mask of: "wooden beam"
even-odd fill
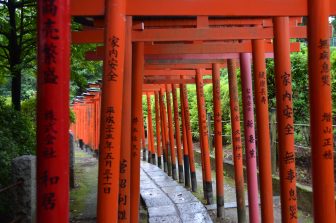
[[[164,41],[208,41],[231,40],[239,40],[262,39],[270,39],[274,37],[273,32],[273,28],[253,27],[227,27],[223,28],[185,28],[163,29],[146,29],[142,31],[133,31],[132,36],[132,41],[141,41],[148,42],[157,41],[155,42]],[[292,38],[305,38],[307,35],[306,27],[302,26],[300,27],[291,27],[290,32]]]
[[[191,79],[145,79],[144,82],[146,84],[195,84],[195,78]],[[212,79],[204,79],[204,83],[212,83]]]
[[[291,16],[307,16],[307,0],[256,0],[252,1],[248,0],[192,0],[194,1],[186,0],[127,0],[126,5],[126,14],[134,16],[192,16],[197,15],[220,16]],[[71,0],[71,14],[74,16],[96,16],[103,15],[105,7],[104,0],[98,0],[94,1],[90,0]],[[330,15],[336,15],[336,1],[330,1]]]
[[[185,77],[193,77],[196,75],[196,71],[191,69],[186,70],[172,69],[171,70],[167,69],[161,69],[155,70],[151,69],[153,70],[145,70],[144,72],[144,76],[149,77],[158,76],[162,77],[166,76],[175,76],[179,79],[181,75]],[[204,75],[210,75],[212,74],[212,70],[201,69],[201,74]],[[176,77],[172,77],[174,78]]]
[[[145,45],[145,59],[185,59],[192,58],[207,59],[214,58],[218,59],[223,58],[223,54],[227,55],[233,53],[252,52],[251,41],[247,41],[243,43],[225,43],[203,44],[165,44]],[[86,52],[85,56],[86,60],[98,61],[103,59],[104,49],[105,47],[101,46],[96,48],[96,51],[92,51]],[[291,43],[291,52],[300,52],[300,43],[296,42]],[[269,43],[265,43],[265,48],[266,53],[273,53],[273,44]]]
[[[145,70],[144,72],[144,76],[177,76],[179,78],[180,75],[187,76],[195,76],[195,70]]]
[[[197,21],[196,17],[180,18],[169,18],[157,19],[153,20],[153,18],[143,17],[133,19],[133,30],[141,30],[155,27],[156,28],[160,27],[161,28],[173,27],[188,28],[197,27]],[[224,26],[246,25],[250,26],[252,25],[256,26],[257,25],[265,27],[272,27],[273,23],[271,18],[217,18],[212,17],[208,19],[209,27]],[[105,23],[103,17],[93,17],[93,23],[95,28],[103,28]],[[290,17],[290,26],[296,26],[302,23],[302,17]]]
[[[220,54],[224,53],[247,52],[252,52],[252,48],[251,41],[247,40],[242,43],[235,42],[227,43],[191,44],[158,44],[150,45],[152,44],[145,45],[145,55],[165,55],[188,54]],[[292,52],[300,51],[300,43],[291,43],[291,48]],[[273,52],[273,43],[265,43],[265,52]]]
[[[231,40],[240,40],[263,39],[271,39],[274,37],[272,28],[252,27],[227,27],[223,28],[190,28],[150,29],[146,29],[142,31],[132,31],[132,41],[156,42],[163,41],[208,41]],[[102,43],[103,43],[104,29],[99,28],[97,29],[88,29],[81,31],[76,31],[72,32],[72,44]],[[291,38],[306,38],[307,32],[305,26],[299,26],[295,27],[290,27]]]
[[[166,69],[175,70],[194,70],[199,68],[200,69],[212,69],[212,65],[210,64],[170,64],[166,65],[156,64],[145,64],[145,70],[168,70]],[[226,67],[226,63],[222,63],[224,64],[220,64],[220,67]]]

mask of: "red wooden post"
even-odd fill
[[[252,40],[253,54],[253,65],[255,96],[257,128],[258,148],[259,165],[260,185],[260,189],[261,211],[262,222],[274,222],[273,213],[273,202],[272,179],[271,155],[269,122],[268,107],[267,78],[266,73],[264,40]]]
[[[142,114],[142,122],[141,120],[142,126],[142,138],[141,136],[142,141],[142,145],[143,157],[143,161],[146,161],[146,152],[147,154],[146,150],[147,152],[145,139],[146,133],[145,135],[144,121],[143,112]],[[142,95],[142,92],[141,93]]]
[[[147,125],[146,133],[147,137],[147,162],[151,163],[151,143],[150,139],[151,137],[149,130],[150,132],[149,128],[149,124],[148,122],[149,122],[148,114],[147,112],[147,117],[146,121]],[[147,95],[146,97],[146,102],[147,100]],[[147,106],[148,108],[148,105]]]
[[[148,131],[148,143],[149,147],[148,152],[148,162],[153,163],[154,165],[155,161],[155,157],[154,140],[153,126],[152,119],[152,114],[151,101],[151,97],[149,93],[147,93],[147,109],[148,127],[147,125]]]
[[[132,44],[131,40],[132,22],[132,17],[128,16],[126,22],[126,36],[124,68],[123,96],[122,113],[121,143],[120,166],[119,186],[118,213],[118,222],[130,222],[130,214],[131,210],[130,208],[131,175],[131,114],[132,106],[131,102],[132,98]],[[133,171],[132,174],[136,174]]]
[[[181,110],[181,114],[182,132],[183,142],[184,166],[184,174],[185,180],[184,178],[185,187],[189,188],[190,186],[190,171],[189,156],[188,152],[187,135],[186,126],[185,121],[186,123],[183,101],[183,91],[180,84],[180,96]]]
[[[216,189],[217,211],[217,217],[224,217],[224,182],[223,173],[224,175],[223,168],[223,157],[222,134],[222,120],[221,103],[220,80],[220,69],[219,64],[213,64],[212,67],[213,95],[214,113],[214,126],[215,148],[216,172]]]
[[[159,97],[160,101],[160,105],[162,121],[162,128],[163,148],[164,154],[163,152],[164,167],[164,171],[168,173],[169,176],[171,176],[171,163],[169,159],[168,152],[168,134],[167,117],[165,105],[164,100],[164,91],[161,87]]]
[[[281,200],[282,222],[297,222],[297,204],[296,181],[295,161],[294,140],[293,112],[292,97],[291,74],[289,29],[288,25],[289,21],[289,17],[274,17],[274,50],[275,72],[276,85],[277,93],[276,91],[277,114],[277,127],[279,146],[280,177],[281,189]]]
[[[182,95],[181,99],[183,104],[186,129],[187,138],[188,150],[189,157],[190,171],[191,181],[192,191],[195,192],[197,191],[197,182],[195,166],[194,157],[193,147],[191,130],[190,121],[190,117],[188,101],[188,96],[187,89],[185,84],[180,84],[180,90],[182,90]]]
[[[70,4],[69,0],[53,2],[52,4],[40,0],[38,3],[38,72],[37,119],[37,222],[42,223],[46,222],[57,223],[68,222],[69,216],[69,95],[70,61]]]
[[[166,92],[167,110],[168,115],[169,133],[169,145],[171,157],[172,172],[172,176],[175,181],[177,179],[176,166],[176,159],[175,148],[174,137],[174,133],[172,117],[171,98],[170,93],[171,95],[171,90],[167,84],[166,87]]]
[[[104,70],[102,91],[101,128],[99,162],[98,189],[97,216],[97,222],[116,222],[120,219],[124,219],[124,214],[118,212],[119,178],[121,135],[121,127],[122,109],[124,57],[125,49],[125,1],[121,0],[107,0],[105,7],[105,40],[104,38],[105,51]]]
[[[203,79],[202,74],[201,74],[199,69],[197,69],[196,76],[196,82],[198,109],[199,119],[200,137],[202,140],[201,146],[203,147],[202,156],[204,160],[205,186],[206,187],[202,189],[206,192],[205,193],[207,201],[208,204],[212,204],[213,200],[213,192],[212,187],[211,170],[210,157],[208,141],[208,135],[206,121],[205,103],[203,85]]]
[[[229,88],[230,100],[231,122],[232,140],[234,159],[235,179],[236,195],[237,207],[238,223],[245,223],[246,221],[245,195],[244,188],[243,160],[241,137],[240,121],[239,102],[238,91],[237,80],[235,60],[230,59],[227,61],[228,65]]]
[[[140,182],[140,160],[141,142],[144,137],[143,127],[142,110],[142,88],[144,65],[144,42],[137,42],[133,44],[132,59],[132,108],[131,117],[132,121],[131,125],[132,127],[131,132],[132,136],[131,145],[132,145],[131,150],[131,188],[130,197],[131,195],[130,203],[131,213],[130,217],[131,221],[129,222],[138,222],[139,220]]]
[[[159,98],[159,92],[155,91],[155,112],[156,124],[156,128],[157,146],[158,167],[161,168],[162,168],[162,160],[161,145],[160,147],[161,141],[161,135],[160,130],[161,126],[160,115]]]
[[[173,98],[174,114],[175,132],[176,139],[176,143],[178,158],[178,166],[179,178],[179,182],[182,183],[184,182],[183,167],[182,154],[181,143],[180,126],[179,121],[178,108],[177,93],[175,84],[172,84],[172,92]]]
[[[330,65],[329,27],[328,23],[331,1],[327,0],[322,1],[312,0],[308,0],[308,23],[309,69],[310,113],[310,123],[312,155],[312,168],[313,190],[313,207],[314,221],[323,223],[332,222],[336,222],[335,212],[334,189],[334,169],[333,146],[332,107],[331,88]]]
[[[250,222],[257,223],[259,222],[259,216],[258,193],[258,182],[257,178],[256,155],[255,136],[253,103],[252,84],[250,57],[249,53],[241,53],[240,56],[241,78],[242,92],[242,100],[244,120],[245,149],[246,153],[247,179],[248,190],[249,212],[249,216]]]

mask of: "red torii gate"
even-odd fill
[[[336,14],[336,2],[311,0],[277,1],[270,3],[264,0],[257,0],[251,5],[243,0],[228,1],[222,2],[216,0],[191,2],[187,1],[165,0],[157,1],[147,0],[137,1],[129,0],[125,2],[119,0],[107,1],[105,6],[102,0],[94,4],[88,1],[77,1],[72,2],[71,15],[105,15],[106,22],[105,38],[106,48],[105,73],[103,83],[102,117],[105,121],[113,119],[121,120],[124,57],[125,21],[124,16],[140,15],[145,16],[165,15],[250,16],[298,16],[309,15],[308,37],[309,43],[309,65],[312,143],[314,204],[314,220],[321,222],[334,222],[335,218],[333,162],[331,120],[331,102],[329,48],[328,16]],[[38,222],[66,222],[68,218],[68,181],[66,168],[68,160],[66,154],[68,119],[67,103],[69,74],[69,14],[69,2],[62,3],[57,2],[54,6],[61,10],[50,10],[39,14],[39,53],[38,138],[38,178],[47,173],[47,183],[38,185]],[[275,17],[275,37],[277,48],[275,53],[277,80],[279,91],[276,98],[281,98],[281,93],[291,92],[290,77],[288,19],[284,17]],[[283,151],[290,154],[289,159],[282,160],[287,169],[282,169],[281,177],[282,181],[282,201],[292,197],[292,184],[284,183],[285,174],[290,172],[293,163],[291,151]],[[120,146],[121,132],[121,124],[115,122],[113,128],[113,138],[106,138],[110,133],[102,131],[101,140],[105,146],[110,145],[115,148]],[[286,132],[293,122],[291,118],[286,119],[278,115],[279,129],[284,131],[279,134],[280,142],[290,146],[293,142],[293,137]],[[141,43],[135,43],[135,73],[142,77],[143,62],[143,47]],[[106,158],[108,153],[102,152],[101,157],[106,157],[105,163],[114,170],[119,170],[119,153],[118,148],[111,155],[111,159]],[[49,45],[55,45],[57,50],[62,47],[62,53],[57,53],[54,60],[48,63],[42,49]],[[116,220],[117,210],[113,209],[109,212],[100,211],[98,221]],[[296,207],[290,205],[282,208],[284,222],[293,221],[290,214]],[[99,204],[107,207],[109,202],[118,202],[117,194],[112,193],[104,200]],[[112,187],[99,187],[100,193],[118,189],[117,182],[106,182]],[[132,120],[140,120],[139,106],[133,108]],[[279,101],[278,111],[291,106],[290,101]],[[111,169],[100,169],[100,175],[104,174],[109,177]],[[136,148],[140,148],[140,137],[131,149],[136,153]],[[43,6],[50,8],[45,2],[39,1],[39,10],[42,12]],[[132,103],[139,104],[137,95],[142,93],[137,91],[133,98]],[[106,94],[106,88],[113,90],[113,99]],[[141,84],[142,78],[134,83],[133,89],[138,89],[137,85]],[[110,129],[107,122],[104,126],[100,126],[102,130]],[[140,130],[139,124],[132,124],[134,128]],[[46,126],[53,128],[49,132],[45,132]],[[64,163],[65,168],[58,168],[60,163]],[[114,178],[119,179],[119,173],[115,173]],[[66,93],[56,95],[60,91]],[[49,97],[54,99],[52,104]],[[116,159],[112,163],[112,157]]]
[[[270,179],[270,162],[266,163],[265,162],[265,166],[266,167],[262,166],[263,170],[261,174],[263,187],[262,185],[263,190],[264,189],[262,193],[262,197],[263,201],[262,204],[263,208],[262,209],[264,214],[263,219],[267,219],[270,220],[269,218],[273,219],[272,209],[271,211],[269,207],[272,207],[272,202],[270,194],[272,194],[271,184]],[[256,170],[256,166],[255,161],[254,161],[248,169],[249,171],[249,179],[255,179],[251,181],[249,181],[249,185],[251,185],[251,191],[249,189],[249,199],[251,204],[249,205],[253,208],[248,209],[250,210],[250,214],[254,221],[258,221],[258,210],[257,197],[256,197],[258,193],[257,191]],[[186,75],[194,75],[193,71],[172,71],[162,70],[161,75],[165,73],[169,73],[172,75],[176,75],[179,73]],[[245,114],[245,116],[249,116],[249,120],[247,120],[247,123],[252,122],[253,124],[253,113],[249,112]],[[254,143],[250,143],[251,145],[250,150],[252,151],[250,152],[254,154],[253,156],[254,160],[255,160],[255,143],[253,142]],[[164,83],[167,81],[165,80],[159,80],[147,82],[145,77],[145,83]],[[249,136],[254,140],[255,139],[254,132],[252,135],[252,133],[247,127],[245,130],[246,132],[250,132]],[[240,52],[238,51],[242,48],[236,48],[234,47],[230,50]],[[151,75],[155,74],[159,75],[160,73],[160,72],[156,71],[152,71]],[[265,121],[264,124],[259,123],[259,125],[267,126],[267,130],[268,128],[267,124],[268,122],[268,118],[266,123]],[[261,72],[265,73],[265,69],[261,70],[260,72],[258,69],[256,73]],[[202,169],[209,167],[209,164],[205,165],[204,165]],[[268,157],[269,156],[269,152],[264,155],[264,157]],[[263,148],[264,152],[265,151],[269,150],[269,146],[268,148]],[[249,68],[244,72],[249,76],[248,72]],[[251,81],[247,81],[251,86],[250,90],[252,88]],[[176,179],[176,176],[174,175],[175,171],[173,171],[173,178]],[[264,59],[263,54],[261,54],[261,58],[259,55],[259,58]],[[251,99],[251,92],[249,92],[250,95],[246,96]],[[265,100],[265,96],[263,94],[261,99]],[[246,140],[246,144],[249,144],[249,140]],[[155,57],[160,57],[160,55],[155,55]],[[248,108],[244,108],[245,112]],[[173,83],[173,80],[170,80],[171,83]],[[244,61],[248,60],[247,59],[247,58],[243,60]],[[202,122],[200,119],[200,126]],[[148,71],[145,71],[146,75]],[[178,82],[180,80],[174,80]],[[265,154],[262,151],[261,154]],[[264,164],[264,161],[260,163]],[[169,163],[167,167],[170,167]],[[211,203],[210,199],[208,202]],[[189,50],[191,49],[193,48],[189,48]],[[267,109],[267,105],[266,103],[266,107]],[[252,202],[253,200],[253,204],[252,206]],[[153,144],[152,142],[150,145]],[[170,112],[167,113],[170,114]],[[206,188],[205,185],[204,188]],[[267,185],[268,189],[266,187]],[[252,116],[252,121],[251,119]],[[268,140],[269,142],[269,137]],[[264,174],[265,171],[265,176]],[[205,183],[205,178],[204,181]],[[270,216],[272,217],[267,217]]]

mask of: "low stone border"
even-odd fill
[[[298,183],[297,184],[297,190],[298,208],[305,211],[306,212],[312,213],[312,194],[313,196],[312,188],[307,186],[302,185]],[[230,161],[224,161],[223,166],[225,175],[226,175],[234,179],[234,163]],[[273,196],[279,196],[280,194],[280,178],[276,176],[273,175],[272,178],[273,192]],[[201,155],[200,151],[195,151],[195,162],[200,163],[201,163],[200,156]],[[211,165],[211,169],[215,171],[215,158],[212,156],[210,156]],[[246,172],[246,168],[244,166],[244,177],[246,183],[247,177]],[[259,176],[259,171],[258,173],[258,178]]]

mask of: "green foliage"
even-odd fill
[[[12,159],[18,156],[28,154],[34,154],[35,152],[36,141],[35,140],[35,123],[33,122],[31,117],[27,114],[13,110],[10,106],[6,105],[3,99],[1,97],[0,99],[0,158],[1,156],[0,163],[1,168],[0,171],[0,175],[1,183],[8,183],[10,179],[8,171],[10,167]]]
[[[292,79],[293,99],[294,121],[297,123],[309,123],[309,97],[308,90],[309,92],[308,85],[309,85],[308,78],[308,54],[307,47],[303,46],[301,52],[293,53],[291,54],[292,72]]]
[[[10,173],[12,160],[17,157],[22,155],[35,154],[36,143],[35,138],[36,138],[35,131],[35,122],[32,121],[32,117],[29,117],[30,114],[27,114],[23,112],[15,111],[11,106],[6,104],[4,98],[0,98],[0,166],[0,187],[6,186],[11,183],[11,177]],[[8,204],[10,197],[3,194],[0,198],[0,220],[2,216],[8,216],[10,212]]]
[[[34,83],[36,68],[36,14],[37,16],[36,9],[36,0],[5,0],[0,2],[0,79],[0,83],[2,86],[1,92],[3,92],[7,95],[12,94],[12,103],[17,110],[20,110],[20,100],[27,98],[26,92],[31,95],[35,93],[23,88],[23,92],[20,91],[23,84],[29,88],[34,88],[35,84],[30,81],[24,81],[31,79]]]
[[[72,124],[76,123],[76,117],[74,112],[73,109],[70,108],[69,114],[70,116],[70,123]]]
[[[36,97],[34,96],[35,97],[30,97],[30,98],[23,101],[21,107],[23,115],[24,113],[35,125],[36,119]]]
[[[83,44],[81,45],[72,45],[71,70],[71,76],[70,95],[72,99],[75,95],[80,95],[85,92],[88,84],[88,82],[94,82],[102,78],[102,62],[90,61],[85,60],[85,52],[95,50],[98,44]]]

